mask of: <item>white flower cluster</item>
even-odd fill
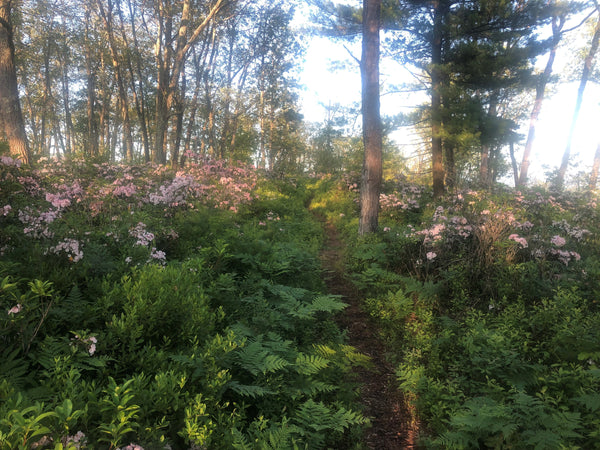
[[[56,246],[50,247],[49,252],[56,253],[54,254],[64,253],[68,256],[70,261],[75,262],[75,263],[79,261],[83,258],[83,252],[80,248],[80,243],[76,239],[66,238]]]

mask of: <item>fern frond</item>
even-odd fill
[[[288,361],[281,357],[274,354],[259,341],[255,341],[242,348],[238,354],[238,364],[243,368],[256,376],[260,373],[264,374],[279,371],[290,365]]]
[[[314,396],[321,393],[328,393],[333,392],[339,389],[339,386],[316,380],[310,379],[302,379],[297,381],[289,388],[288,394],[292,399],[296,400]]]
[[[262,372],[264,374],[272,372],[277,372],[290,365],[290,363],[284,359],[276,355],[267,355],[264,361],[264,364]]]
[[[317,355],[308,355],[303,353],[299,353],[296,358],[296,371],[300,374],[307,375],[311,375],[316,373],[329,366],[329,361],[322,357]]]
[[[579,397],[574,398],[573,400],[584,406],[591,412],[597,412],[600,408],[600,394],[595,393],[593,394],[586,394]]]
[[[310,398],[300,407],[295,418],[298,422],[300,426],[317,431],[323,431],[328,430],[340,432],[349,427],[355,425],[362,425],[368,423],[368,419],[357,412],[349,410],[341,406],[337,406],[337,408],[330,408],[322,402],[316,402]]]
[[[10,385],[14,386],[16,388],[22,389],[27,379],[26,375],[29,373],[29,364],[25,358],[19,357],[20,349],[17,348],[11,351],[10,349],[5,349],[0,357],[1,362],[0,367],[0,378],[8,381]]]
[[[324,357],[330,358],[334,356],[337,352],[336,350],[327,345],[321,344],[313,344],[313,348],[315,349],[317,353]]]
[[[315,312],[325,312],[329,313],[338,312],[344,310],[348,305],[341,300],[341,296],[337,295],[322,295],[317,297],[312,301],[311,309]]]
[[[277,393],[270,389],[266,388],[262,386],[252,385],[243,385],[236,381],[233,381],[228,384],[228,387],[238,394],[243,396],[255,398],[262,397],[269,395],[273,395]]]

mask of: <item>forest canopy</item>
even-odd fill
[[[357,71],[362,57],[352,50],[361,38],[362,8],[360,2],[278,0],[274,2],[233,0],[167,2],[162,0],[59,1],[27,0],[17,3],[4,0],[2,11],[10,12],[7,34],[14,42],[14,57],[25,136],[32,158],[77,154],[114,161],[151,161],[181,166],[188,158],[208,155],[226,160],[250,162],[275,173],[340,170],[355,167],[362,146],[353,127],[361,107],[343,98],[330,100],[324,120],[315,121],[311,113],[302,109],[302,101],[314,88],[299,85],[308,45],[315,36],[337,42],[342,51],[330,56],[339,70]],[[598,11],[594,2],[549,1],[383,1],[380,20],[384,147],[387,160],[405,158],[397,170],[418,178],[432,177],[435,190],[453,189],[455,185],[474,182],[487,187],[498,181],[526,184],[531,161],[536,125],[546,98],[563,83],[580,83],[575,110],[565,112],[573,122],[561,161],[545,161],[557,170],[545,180],[561,187],[570,161],[572,140],[585,131],[575,125],[587,83],[598,79],[594,64],[598,42]],[[554,74],[553,65],[557,54],[569,54],[568,73]],[[588,187],[595,187],[597,168],[586,173]],[[400,104],[409,97],[418,98],[410,113]],[[6,124],[18,115],[6,106]],[[583,174],[571,172],[571,180],[580,184]],[[385,102],[385,97],[396,98],[396,107]],[[385,72],[387,67],[403,68],[397,72]]]

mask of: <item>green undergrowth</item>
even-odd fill
[[[142,447],[148,449],[283,449],[354,448],[367,421],[356,408],[354,387],[344,382],[347,373],[366,359],[346,344],[332,317],[346,307],[338,297],[325,294],[317,255],[323,239],[322,227],[306,209],[311,194],[304,181],[260,179],[254,192],[257,197],[231,211],[195,200],[168,206],[106,198],[103,207],[111,208],[109,214],[95,215],[83,206],[87,198],[60,211],[60,220],[48,224],[48,236],[26,234],[22,214],[49,207],[42,194],[34,195],[22,189],[18,177],[35,176],[10,167],[3,172],[0,206],[12,205],[2,221],[0,277],[0,449],[61,448],[109,449]]]
[[[600,449],[600,326],[598,261],[600,212],[595,195],[569,192],[558,195],[539,190],[516,192],[508,190],[493,194],[464,190],[434,203],[426,189],[402,181],[388,182],[382,201],[379,232],[365,237],[356,237],[356,220],[344,214],[357,196],[348,180],[341,181],[336,188],[321,191],[320,203],[329,217],[335,219],[347,242],[347,275],[364,296],[364,306],[387,349],[389,359],[397,368],[398,387],[412,404],[421,427],[419,444],[426,448],[453,449]]]

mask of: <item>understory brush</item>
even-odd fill
[[[346,232],[348,247],[347,274],[364,296],[364,305],[387,348],[390,361],[396,365],[398,385],[414,408],[415,419],[422,424],[420,443],[425,447],[445,449],[514,448],[519,449],[600,448],[600,332],[598,259],[600,228],[598,202],[593,194],[566,192],[557,196],[539,189],[519,192],[508,190],[492,194],[467,189],[434,203],[426,190],[400,180],[387,183],[381,198],[380,232],[363,238]],[[338,225],[343,229],[357,225],[348,219]],[[342,182],[341,189],[357,198],[352,189]],[[338,217],[337,211],[328,211],[329,216]]]
[[[346,373],[365,359],[345,342],[332,317],[345,307],[340,298],[324,294],[317,255],[322,239],[321,227],[306,210],[309,192],[297,181],[266,180],[250,168],[235,168],[211,160],[174,172],[160,166],[123,166],[59,160],[30,169],[6,158],[0,166],[0,360],[0,449],[167,448],[219,449],[324,448],[338,444],[350,449],[367,420],[355,409],[353,388],[343,382]]]

